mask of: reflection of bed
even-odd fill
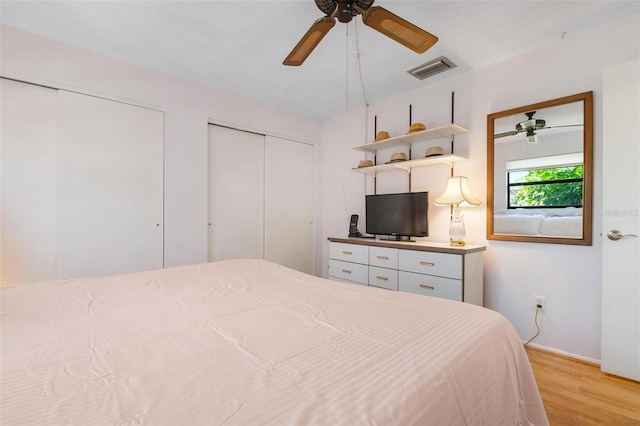
[[[577,238],[582,237],[582,209],[572,208],[566,208],[564,209],[537,209],[533,210],[521,209],[507,210],[505,209],[497,211],[494,217],[494,232],[498,234],[509,234]]]
[[[388,424],[407,425],[482,424],[493,425],[547,423],[528,360],[514,329],[502,316],[490,310],[459,302],[328,281],[261,260],[236,260],[99,278],[33,283],[2,288],[1,424],[136,424],[207,425],[306,424],[325,425]]]

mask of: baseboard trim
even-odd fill
[[[546,347],[541,345],[531,343],[526,347],[533,349],[554,354],[563,357],[582,362],[588,364],[596,366],[600,368],[601,364],[600,360],[590,358],[568,352],[560,350],[553,348]]]

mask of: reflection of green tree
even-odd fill
[[[524,176],[516,180],[519,182],[539,182],[542,184],[536,185],[526,185],[520,186],[518,191],[513,195],[511,205],[519,207],[534,206],[582,206],[582,181],[576,182],[557,182],[558,181],[573,179],[582,179],[583,175],[583,166],[554,168],[531,170]],[[558,183],[543,183],[555,181]]]

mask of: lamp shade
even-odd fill
[[[480,204],[480,200],[474,197],[469,190],[468,182],[468,178],[463,176],[457,176],[448,178],[447,186],[443,194],[434,200],[434,204],[442,206],[446,205],[463,206],[471,206]]]

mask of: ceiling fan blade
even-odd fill
[[[363,23],[378,31],[412,50],[418,53],[423,53],[434,45],[438,41],[437,37],[431,34],[398,16],[381,7],[376,6],[368,8],[362,15]]]
[[[302,64],[323,38],[335,24],[335,19],[329,16],[326,16],[315,21],[311,27],[294,48],[283,62],[284,65],[293,66],[298,66]]]
[[[570,124],[568,125],[563,125],[551,126],[547,126],[540,128],[540,130],[545,129],[559,128],[572,127],[583,127],[583,124]]]
[[[515,131],[507,131],[509,132],[505,132],[497,134],[494,135],[494,139],[515,135],[521,132]]]

